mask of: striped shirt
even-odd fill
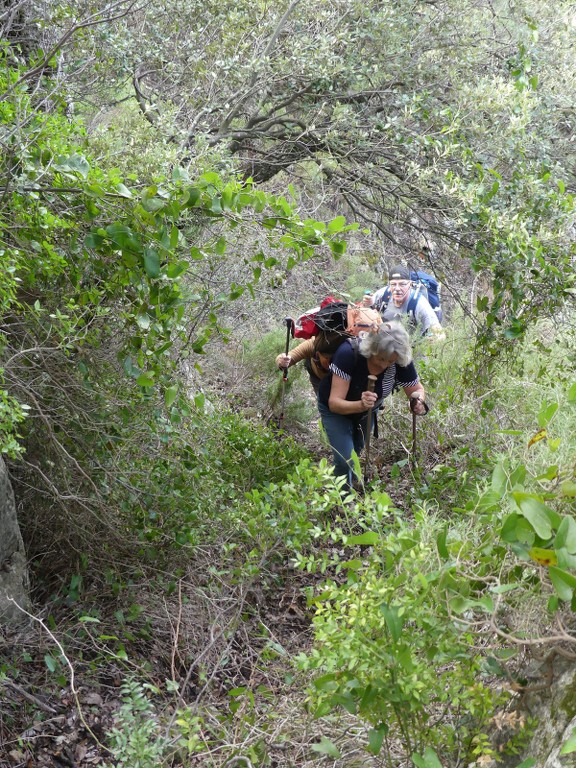
[[[369,372],[367,359],[355,351],[349,341],[344,341],[333,356],[328,375],[322,380],[319,390],[319,400],[327,406],[331,387],[332,375],[336,375],[350,383],[346,400],[351,401],[360,400],[362,392],[366,391]],[[375,392],[379,401],[387,397],[395,387],[408,387],[415,386],[419,381],[418,375],[414,363],[410,362],[406,367],[395,363],[391,365],[378,375],[375,387]]]

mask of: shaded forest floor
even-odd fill
[[[255,723],[267,715],[258,708],[279,707],[281,740],[270,735],[268,748],[273,766],[305,765],[310,756],[309,743],[318,733],[312,734],[301,702],[303,680],[297,680],[291,660],[299,653],[309,651],[311,614],[303,592],[318,577],[297,571],[287,563],[268,567],[265,576],[235,585],[223,578],[216,590],[217,567],[210,549],[199,547],[171,595],[158,588],[158,574],[144,568],[124,590],[125,594],[113,599],[104,584],[85,585],[81,600],[70,587],[56,596],[32,568],[34,616],[19,634],[5,632],[0,639],[0,657],[4,675],[0,727],[0,768],[58,768],[113,764],[104,746],[124,702],[120,686],[127,674],[147,678],[155,711],[164,723],[177,716],[179,706],[198,704],[198,710],[222,721],[221,738],[229,740],[238,729],[238,711],[231,704],[230,689],[266,691],[262,704],[242,705],[243,714]],[[384,487],[400,509],[416,479],[410,459],[410,417],[403,401],[379,417],[379,438],[372,441],[370,487]],[[305,446],[316,461],[330,456],[314,412],[306,424],[285,420],[283,433],[271,433],[280,444],[286,434]],[[420,435],[424,456],[431,439],[423,430]],[[179,691],[166,691],[166,680],[179,681]],[[303,396],[312,406],[312,392],[301,391],[292,397]],[[98,621],[82,620],[83,613],[99,617]],[[206,744],[214,745],[215,738],[206,734]],[[193,758],[185,765],[206,764]],[[240,741],[253,742],[248,733]],[[181,765],[176,753],[172,765]],[[274,741],[284,746],[274,751]]]

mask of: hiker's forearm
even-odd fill
[[[304,341],[288,353],[291,359],[290,365],[293,365],[305,359],[314,357],[314,340],[310,339]]]
[[[329,398],[329,408],[331,412],[341,415],[356,415],[369,410],[370,405],[365,405],[362,400],[355,400],[353,401],[343,400],[339,398]]]

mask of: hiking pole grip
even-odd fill
[[[293,335],[294,331],[294,322],[291,317],[287,317],[284,319],[284,323],[287,329],[286,338],[285,351],[285,355],[288,356],[289,350],[290,339]],[[288,366],[284,370],[284,380],[287,380],[288,374]]]
[[[288,364],[283,370],[282,382],[281,405],[281,410],[278,422],[278,427],[282,430],[284,419],[285,395],[286,383],[288,380]],[[294,334],[294,322],[291,317],[286,317],[283,321],[287,328],[285,350],[285,355],[288,356],[289,350],[290,339]]]
[[[370,449],[372,426],[372,407],[370,407],[367,417],[365,447],[365,467],[364,476],[366,482],[369,478]],[[375,375],[368,375],[367,387],[367,391],[371,392],[375,392],[375,386],[377,379]]]

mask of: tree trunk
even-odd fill
[[[17,519],[14,495],[8,471],[4,461],[0,457],[0,530],[2,534],[0,538],[0,624],[20,624],[27,621],[27,617],[18,609],[17,605],[29,609],[28,582],[28,576],[24,546]]]

